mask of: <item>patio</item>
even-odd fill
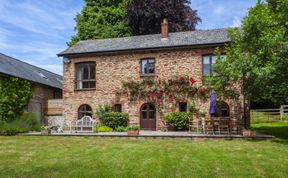
[[[101,133],[87,132],[75,132],[65,131],[62,133],[57,133],[53,132],[49,135],[52,136],[81,136],[102,137],[130,138],[143,139],[149,138],[162,139],[170,138],[181,139],[193,139],[191,140],[198,139],[249,139],[256,140],[273,139],[274,137],[275,136],[258,134],[254,137],[245,137],[239,134],[205,134],[193,132],[177,131],[169,131],[165,132],[161,131],[147,131],[141,130],[138,135],[128,135],[127,132],[105,132]],[[44,135],[39,132],[31,132],[23,135],[30,136],[46,136],[48,135]]]

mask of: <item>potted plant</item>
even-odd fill
[[[138,124],[132,124],[134,125],[129,125],[128,128],[128,135],[139,135],[140,125]]]
[[[256,131],[255,130],[251,130],[245,129],[242,131],[242,135],[245,137],[255,137],[256,135]]]
[[[41,126],[41,134],[44,135],[50,135],[51,134],[51,130],[49,126]]]

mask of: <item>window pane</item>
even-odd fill
[[[212,56],[212,61],[211,65],[212,69],[211,67],[211,72],[214,73],[215,71],[215,66],[217,58],[217,56]]]
[[[149,119],[154,119],[155,117],[155,112],[152,111],[152,113],[150,110],[149,115]]]
[[[147,105],[146,105],[144,106],[143,106],[142,110],[147,110]]]
[[[142,64],[141,65],[142,69],[141,70],[142,74],[147,74],[148,62],[147,60],[142,60],[141,62]]]
[[[95,79],[95,64],[91,64],[90,67],[90,79]]]
[[[216,62],[217,56],[211,56],[212,60],[212,64],[215,64]]]
[[[89,79],[89,71],[88,67],[90,66],[86,65],[84,66],[83,75],[83,79]]]
[[[203,74],[206,75],[210,75],[210,57],[208,56],[204,56],[203,59]]]
[[[77,77],[77,80],[82,80],[83,78],[83,74],[82,76],[83,72],[83,66],[78,64],[76,68],[77,72],[76,76],[77,75],[76,79]]]
[[[91,82],[89,82],[89,88],[95,88],[97,86],[95,84],[97,83],[94,81]]]
[[[142,114],[142,119],[146,119],[147,117],[147,112],[143,111]]]
[[[149,60],[149,74],[154,74],[154,70],[155,66],[154,64],[154,60]]]
[[[122,108],[121,104],[115,104],[114,107],[114,111],[117,112],[122,112]]]
[[[89,82],[82,82],[82,89],[89,88]]]

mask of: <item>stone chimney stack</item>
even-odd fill
[[[168,38],[168,32],[169,34],[168,27],[168,22],[166,18],[164,18],[162,23],[161,24],[161,30],[162,38]]]

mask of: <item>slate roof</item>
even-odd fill
[[[58,56],[66,56],[78,54],[95,53],[108,53],[120,51],[127,51],[148,50],[166,48],[176,48],[181,47],[213,45],[222,44],[230,41],[226,33],[226,29],[214,29],[210,30],[201,30],[182,32],[169,33],[168,39],[162,39],[161,34],[146,35],[117,38],[102,39],[96,40],[89,40],[81,41],[58,54]]]
[[[59,75],[48,71],[38,67],[34,66],[11,57],[0,53],[0,74],[21,78],[30,81],[48,86],[60,89],[62,89],[62,76]]]

